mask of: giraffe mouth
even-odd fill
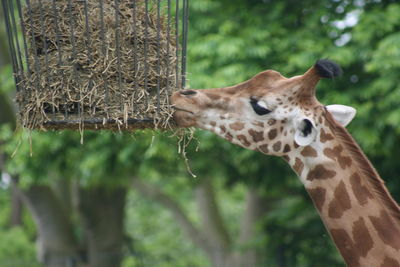
[[[192,114],[193,116],[194,114],[194,112],[180,107],[174,106],[173,107],[176,111],[180,111]]]
[[[191,127],[196,125],[195,114],[194,112],[184,108],[177,106],[173,106],[173,107],[175,111],[173,115],[174,121],[176,122],[179,127]]]

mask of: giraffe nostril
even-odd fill
[[[188,96],[191,95],[195,95],[197,92],[193,90],[182,90],[178,92],[182,95]]]

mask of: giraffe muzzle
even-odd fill
[[[198,94],[195,90],[181,90],[172,94],[170,101],[174,110],[173,118],[176,123],[179,127],[190,127],[196,125],[195,114],[197,109],[196,106],[195,96]]]

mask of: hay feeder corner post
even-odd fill
[[[168,97],[175,91],[185,88],[189,0],[1,0],[2,4],[16,87],[16,99],[19,109],[19,122],[27,129],[95,129],[128,130],[144,128],[169,128],[172,111]]]

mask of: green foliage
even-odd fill
[[[265,69],[275,69],[287,76],[302,74],[318,59],[327,57],[340,63],[345,71],[342,78],[331,81],[322,81],[318,87],[318,96],[322,103],[327,104],[339,103],[354,106],[359,111],[349,130],[354,135],[383,177],[387,177],[388,185],[395,198],[400,199],[400,182],[394,179],[400,171],[396,161],[399,157],[399,125],[400,120],[399,99],[399,56],[400,4],[396,1],[362,1],[292,1],[217,1],[205,0],[192,3],[190,40],[196,40],[201,35],[201,41],[193,41],[189,47],[189,70],[191,74],[190,85],[195,88],[202,88],[228,86],[245,80]],[[276,251],[283,248],[284,262],[297,266],[311,266],[320,257],[330,266],[340,265],[341,261],[325,232],[316,213],[310,206],[308,197],[299,198],[295,201],[289,201],[293,192],[304,192],[286,166],[275,159],[265,157],[257,153],[230,146],[225,150],[219,139],[206,133],[199,133],[200,150],[207,145],[220,153],[217,157],[222,166],[227,166],[228,182],[249,181],[254,177],[265,186],[268,195],[280,195],[285,205],[277,207],[265,221],[268,238],[266,245],[269,256],[268,265],[274,265]],[[359,21],[355,24],[345,25],[349,12]],[[348,42],[340,42],[345,35],[350,36]],[[336,27],[341,21],[346,27]],[[205,154],[211,153],[207,149]]]
[[[127,220],[126,223],[130,226],[127,230],[129,234],[133,237],[130,241],[130,253],[131,257],[126,257],[123,267],[133,267],[150,266],[167,267],[171,266],[184,267],[188,266],[199,267],[208,266],[208,261],[200,251],[196,249],[192,243],[187,238],[176,223],[170,212],[164,209],[160,209],[158,205],[146,199],[136,193],[131,193],[127,204],[128,208]],[[185,206],[188,213],[193,213],[193,207],[190,207],[191,202],[187,201]]]
[[[67,131],[59,132],[36,132],[18,131],[13,133],[8,127],[4,127],[0,132],[0,140],[4,141],[3,150],[12,156],[12,160],[8,161],[7,168],[10,173],[20,175],[25,186],[35,183],[48,183],[55,179],[66,178],[78,178],[82,185],[87,185],[99,183],[105,183],[111,186],[129,183],[129,179],[137,175],[146,174],[151,176],[155,175],[176,173],[177,169],[171,163],[177,160],[177,140],[168,138],[169,133],[160,133],[156,135],[149,131],[140,131],[130,134],[126,134],[107,132],[84,132],[84,144],[80,144],[81,137],[79,133]],[[156,170],[153,164],[157,164]]]
[[[319,58],[331,58],[342,65],[345,74],[339,79],[321,81],[318,87],[318,96],[323,104],[344,104],[356,107],[359,114],[348,128],[385,179],[394,197],[400,200],[400,180],[393,179],[400,173],[400,165],[396,162],[400,155],[400,62],[400,3],[396,1],[332,1],[328,0],[278,1],[203,0],[191,2],[189,47],[188,56],[189,85],[193,88],[206,88],[227,86],[241,82],[266,69],[276,69],[286,76],[302,74]],[[7,162],[7,171],[21,176],[22,186],[28,186],[33,183],[50,183],[56,179],[78,179],[82,186],[104,183],[110,186],[129,185],[131,177],[141,177],[160,186],[184,206],[192,219],[198,219],[194,211],[191,189],[198,182],[187,173],[183,159],[177,152],[177,140],[170,137],[171,133],[136,132],[131,134],[85,132],[82,146],[79,133],[68,132],[26,133],[3,128],[0,132],[0,140],[6,142],[0,148],[13,158]],[[243,188],[249,185],[262,187],[272,200],[270,211],[260,226],[265,234],[248,245],[265,247],[266,266],[277,266],[278,262],[293,266],[317,266],[321,262],[328,266],[342,266],[342,262],[302,186],[293,173],[282,160],[239,148],[207,132],[198,131],[195,136],[198,142],[193,141],[186,150],[192,170],[199,178],[212,177],[219,180],[218,193],[224,216],[234,237],[238,230],[239,219],[243,208]],[[128,217],[126,227],[132,239],[133,249],[124,262],[124,267],[151,266],[207,266],[203,256],[186,238],[165,210],[135,195],[131,195],[127,208]],[[21,250],[22,258],[33,257],[33,246],[22,231],[17,230],[3,230],[5,235],[0,245],[0,260],[5,242],[15,242],[15,252]],[[8,68],[2,70],[0,77],[0,92],[9,92],[13,81]],[[345,23],[351,13],[358,23],[349,25]]]
[[[0,265],[3,267],[23,267],[28,266],[37,267],[41,266],[36,260],[35,248],[33,243],[28,238],[25,231],[21,228],[15,228],[17,227],[5,230],[4,229],[0,230],[0,234],[2,238],[0,240]]]
[[[28,216],[24,216],[23,220],[25,224],[25,227],[9,227],[9,218],[10,208],[8,204],[10,201],[8,192],[4,189],[4,185],[3,183],[0,189],[0,211],[0,266],[5,267],[23,267],[28,266],[37,267],[41,266],[36,261],[35,245],[32,241],[33,236],[32,225],[32,221]]]
[[[12,69],[11,65],[8,65],[4,66],[0,66],[0,94],[3,94],[12,92],[13,89],[14,91],[15,85],[14,80],[11,78],[13,74],[12,73]]]

